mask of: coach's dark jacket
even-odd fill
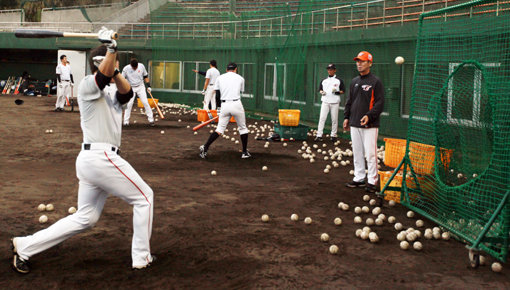
[[[379,127],[380,119],[380,114],[382,113],[384,105],[384,88],[382,83],[379,78],[370,73],[364,76],[356,76],[351,82],[347,102],[345,106],[344,119],[349,119],[349,125],[353,127],[366,128]],[[365,126],[361,126],[360,121],[365,114],[369,117],[369,123]]]

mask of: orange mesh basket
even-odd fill
[[[386,190],[384,200],[392,200],[396,202],[400,203],[400,199],[401,193],[400,191],[390,190]],[[380,189],[381,191],[393,173],[393,171],[379,171],[380,181]],[[399,172],[392,180],[389,186],[394,187],[402,187],[402,183],[403,177],[402,173]],[[415,178],[410,177],[406,179],[406,183],[408,188],[416,188]],[[414,202],[417,198],[416,194],[410,193],[411,202]],[[424,177],[418,177],[420,184],[424,181]]]
[[[197,112],[197,120],[200,122],[204,122],[209,120],[209,116],[207,112],[209,111],[213,117],[213,118],[217,116],[217,110],[208,110],[198,109]],[[232,122],[236,122],[234,117],[232,116],[230,120],[228,121]]]
[[[407,141],[404,139],[384,138],[385,143],[385,147],[384,164],[389,167],[396,168],[401,162],[405,155],[406,145]]]
[[[414,142],[410,142],[410,148],[409,157],[414,170],[418,174],[431,174],[434,172],[435,150],[436,150],[435,146]],[[447,169],[449,165],[453,151],[450,149],[440,148],[441,160],[442,164],[446,167],[444,168]]]
[[[153,101],[152,97],[151,99],[148,99],[149,104],[151,108],[156,108],[156,104],[157,105],[159,100],[158,99],[154,99],[154,101]],[[139,108],[143,108],[144,106],[139,97],[137,101],[137,105]]]
[[[299,125],[300,115],[300,110],[279,109],[279,121],[280,125],[285,126],[297,126]]]

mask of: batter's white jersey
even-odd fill
[[[88,75],[80,83],[78,90],[78,102],[80,110],[81,126],[83,133],[83,142],[87,144],[90,143],[107,143],[115,146],[120,147],[121,141],[122,115],[122,106],[117,100],[114,95],[110,96],[107,92],[100,90],[96,83],[94,75]]]
[[[214,67],[211,68],[207,70],[205,78],[210,80],[208,85],[211,86],[213,86],[216,82],[217,78],[221,75],[220,74],[219,70]]]
[[[138,63],[137,69],[133,69],[131,65],[126,65],[123,69],[122,74],[128,81],[131,85],[133,87],[144,85],[144,76],[147,76],[148,74],[146,70],[144,65],[140,63]]]
[[[57,66],[56,69],[56,74],[59,74],[60,76],[61,81],[71,81],[71,75],[72,73],[70,64],[63,65],[61,61]]]
[[[214,86],[214,90],[220,90],[221,96],[221,100],[233,100],[240,99],[241,92],[244,92],[244,86],[245,82],[244,78],[236,73],[232,72],[228,72],[219,76],[216,80]]]
[[[218,77],[214,86],[215,90],[220,90],[221,105],[221,109],[216,132],[223,134],[230,120],[231,116],[233,116],[237,122],[239,134],[247,134],[249,131],[246,126],[246,120],[244,108],[241,102],[241,92],[244,91],[244,85],[245,81],[243,77],[233,72],[228,72]]]

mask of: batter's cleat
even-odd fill
[[[31,271],[30,270],[28,262],[19,257],[17,253],[15,237],[11,240],[11,247],[14,254],[13,257],[12,266],[15,271],[22,274],[27,274]]]
[[[203,145],[202,144],[199,148],[200,152],[199,156],[203,159],[206,159],[207,155],[207,151],[205,151],[205,146]]]
[[[148,268],[157,260],[156,256],[152,255],[151,254],[152,259],[153,260],[149,263],[145,265],[141,266],[133,266],[132,270],[142,270]]]
[[[346,183],[346,186],[350,188],[363,187],[365,186],[365,182],[360,182],[353,181]]]
[[[318,136],[316,137],[315,137],[314,141],[317,142],[322,142],[323,140],[323,138]]]
[[[246,159],[251,157],[251,154],[247,151],[245,152],[243,152],[241,157],[242,159]]]

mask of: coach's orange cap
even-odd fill
[[[367,61],[373,61],[373,57],[372,56],[369,52],[365,51],[362,51],[358,53],[358,55],[352,60],[358,61],[356,60]]]

